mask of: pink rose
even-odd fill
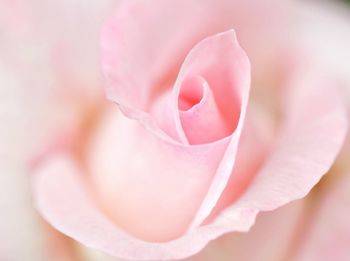
[[[42,24],[43,29],[36,33],[50,36],[45,40],[54,50],[45,63],[53,72],[58,91],[49,91],[43,86],[37,93],[50,93],[39,98],[44,100],[44,109],[36,108],[36,122],[47,121],[48,128],[31,128],[31,132],[48,133],[50,145],[38,145],[45,150],[34,164],[33,174],[34,198],[40,213],[55,228],[85,245],[117,257],[140,260],[185,258],[198,252],[211,240],[230,232],[245,232],[250,230],[258,213],[275,209],[291,201],[305,196],[333,164],[346,132],[346,116],[339,94],[338,75],[324,68],[313,54],[325,54],[309,48],[307,35],[293,19],[299,5],[247,1],[240,3],[233,1],[134,1],[120,6],[104,27],[102,37],[103,72],[105,76],[107,93],[110,99],[119,104],[107,103],[99,95],[102,83],[93,59],[95,35],[89,34],[90,44],[71,27],[61,35],[62,25]],[[302,217],[308,217],[309,210],[308,199],[262,214],[249,234],[232,233],[215,242],[193,260],[224,260],[220,248],[230,260],[257,260],[256,255],[265,260],[272,260],[277,257],[315,258],[313,248],[321,247],[317,240],[319,233],[333,234],[337,229],[322,230],[327,219],[324,213],[333,207],[336,214],[347,205],[340,201],[348,187],[340,181],[328,186],[324,198],[329,198],[314,226],[305,236],[306,240],[295,247],[291,230],[302,231],[307,229],[295,229]],[[70,241],[51,229],[45,229],[52,257],[60,253],[77,261]],[[73,8],[62,19],[72,21],[71,17],[83,18],[82,14],[74,15]],[[259,247],[266,241],[272,241],[264,257]],[[23,79],[28,79],[25,66],[23,66]],[[80,47],[89,46],[86,52]]]
[[[106,83],[107,96],[119,106],[109,106],[92,133],[85,135],[78,131],[79,139],[57,144],[44,158],[36,169],[34,184],[35,196],[39,211],[54,227],[84,244],[117,257],[133,259],[182,259],[197,252],[211,240],[228,232],[249,230],[260,211],[272,210],[306,195],[331,166],[341,146],[346,130],[346,115],[334,81],[309,64],[294,47],[298,44],[288,38],[279,24],[271,24],[270,4],[243,3],[219,1],[162,1],[146,2],[134,1],[122,5],[106,24],[102,34],[102,62]],[[259,85],[259,74],[265,71],[266,64],[273,68],[284,67],[276,88]],[[279,104],[275,104],[278,115],[271,116],[267,109],[272,104],[261,99],[261,91],[275,95]],[[250,61],[253,66],[253,90],[259,92],[255,98],[248,99],[251,79]],[[273,50],[265,58],[266,46]],[[283,16],[285,11],[275,3]],[[246,51],[241,48],[238,40]]]

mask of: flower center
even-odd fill
[[[183,83],[181,87],[180,92],[178,99],[178,109],[181,111],[188,111],[197,105],[200,104],[204,97],[205,88],[207,87],[207,84],[205,80],[201,77],[196,76],[198,77],[195,77],[187,78]]]

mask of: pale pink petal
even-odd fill
[[[37,169],[33,179],[36,203],[39,210],[44,217],[56,228],[65,234],[72,236],[77,240],[89,247],[95,248],[116,257],[128,259],[147,260],[169,260],[184,258],[194,254],[204,247],[208,241],[216,238],[221,235],[230,231],[246,231],[253,223],[256,213],[255,211],[248,209],[238,209],[233,213],[231,213],[230,219],[225,219],[218,222],[216,226],[204,226],[197,228],[178,239],[164,243],[153,243],[141,241],[132,237],[124,232],[106,217],[102,213],[97,207],[89,186],[85,181],[83,171],[75,161],[67,154],[58,154],[45,162]]]
[[[266,110],[265,113],[261,106],[257,106],[250,102],[248,108],[245,125],[244,126],[237,153],[235,165],[226,186],[213,210],[212,211],[209,217],[207,217],[204,223],[207,224],[211,223],[224,209],[231,205],[239,198],[249,185],[252,179],[261,167],[270,149],[274,134],[271,122],[270,115],[266,115]]]
[[[238,123],[240,118],[244,117],[244,111],[241,111],[241,106],[246,107],[247,92],[250,84],[250,65],[247,56],[239,45],[234,31],[230,30],[204,40],[192,49],[181,68],[179,75],[175,83],[173,92],[175,101],[174,102],[175,120],[179,119],[178,125],[181,125],[182,130],[187,137],[190,144],[202,144],[215,141],[226,137],[235,132],[236,128],[239,130]],[[180,108],[181,100],[185,99],[193,98],[198,101],[198,95],[203,103],[192,104],[192,110],[186,107]],[[204,95],[203,99],[194,91],[198,92],[198,88],[202,89]]]
[[[185,260],[188,261],[210,261],[214,260],[227,261],[237,260],[258,261],[262,260],[271,261],[289,260],[291,247],[295,244],[296,235],[299,231],[301,224],[302,226],[304,212],[308,206],[303,199],[292,203],[273,211],[259,214],[253,227],[247,233],[232,233],[223,236],[212,242],[202,251],[196,255]]]
[[[320,73],[305,69],[302,65],[288,80],[288,88],[282,89],[284,96],[284,108],[283,121],[278,138],[272,152],[244,195],[238,201],[236,206],[245,207],[249,206],[261,210],[272,210],[292,200],[304,197],[310,190],[330,168],[343,144],[347,129],[347,115],[338,87],[337,82],[324,76]]]
[[[50,225],[43,221],[41,223],[42,228],[45,233],[44,237],[45,243],[43,252],[44,252],[46,259],[49,259],[53,261],[78,261],[82,260],[79,255],[76,248],[77,243],[70,238],[58,231]]]
[[[350,241],[350,176],[347,172],[343,177],[341,177],[333,183],[329,183],[327,188],[328,190],[320,202],[320,207],[311,218],[310,227],[305,230],[299,244],[299,249],[295,250],[297,260],[303,261],[312,260],[326,261],[333,260],[345,261],[350,260],[350,253],[349,249]]]
[[[115,108],[111,108],[106,113],[97,134],[93,140],[89,152],[88,163],[90,167],[92,180],[102,206],[118,225],[122,227],[128,232],[144,239],[159,241],[169,240],[182,235],[186,230],[194,216],[206,193],[224,153],[227,146],[226,140],[203,147],[183,147],[164,142],[137,122],[127,118]]]
[[[191,78],[183,83],[180,92],[178,100],[179,104],[178,103],[179,110],[180,122],[186,136],[190,144],[201,144],[217,140],[224,137],[228,136],[233,132],[226,125],[225,121],[219,110],[212,92],[207,82],[201,77],[194,78]],[[237,124],[233,117],[232,119],[232,124]]]

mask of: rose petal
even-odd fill
[[[279,137],[271,154],[244,195],[240,198],[235,206],[244,207],[253,207],[260,210],[271,210],[291,201],[305,196],[310,190],[330,168],[343,144],[347,129],[347,116],[345,107],[340,96],[339,90],[336,82],[316,72],[308,70],[301,66],[289,82],[290,89],[284,89],[285,98],[284,123]]]
[[[307,206],[303,200],[299,200],[270,212],[262,213],[257,217],[256,222],[249,232],[245,233],[231,233],[220,238],[212,242],[202,251],[196,255],[185,260],[188,261],[204,261],[221,260],[219,261],[242,260],[254,261],[261,260],[285,260],[290,254],[290,248],[295,242],[295,236],[301,224],[304,212]]]
[[[186,86],[182,85],[179,96],[179,114],[181,125],[190,144],[201,144],[211,142],[230,135],[233,132],[227,126],[224,118],[220,112],[208,82],[201,77],[190,78],[191,83],[185,82]],[[232,125],[238,124],[237,123],[233,116],[231,119]],[[194,88],[198,93],[192,93]],[[197,101],[196,98],[197,94],[199,96]],[[200,85],[196,87],[192,85]],[[197,89],[201,87],[201,91]]]
[[[33,180],[36,204],[42,215],[56,228],[65,234],[71,236],[85,245],[89,247],[95,248],[116,257],[128,259],[147,260],[169,260],[184,258],[189,256],[199,251],[211,240],[221,235],[230,231],[246,231],[253,223],[256,213],[255,211],[248,209],[238,209],[231,213],[230,219],[223,220],[215,226],[204,226],[195,229],[191,232],[178,239],[165,243],[152,243],[141,241],[132,237],[124,232],[114,224],[106,217],[102,213],[96,206],[86,182],[84,182],[82,171],[73,159],[67,154],[58,154],[37,168]]]
[[[249,61],[245,53],[240,46],[233,30],[230,30],[205,39],[193,48],[185,60],[175,84],[173,92],[175,101],[175,106],[174,110],[176,114],[177,125],[181,125],[181,129],[190,140],[196,144],[201,144],[214,141],[228,136],[235,131],[238,126],[239,119],[245,116],[241,110],[241,106],[245,107],[247,104],[241,99],[245,99],[250,86],[250,66]],[[203,98],[212,98],[206,103],[204,99],[202,104],[198,104],[197,108],[186,112],[179,110],[178,102],[188,82],[199,77],[205,81],[208,92],[213,94]],[[189,86],[192,89],[196,86]],[[216,134],[220,136],[212,136]]]
[[[110,108],[101,122],[101,126],[95,136],[89,149],[88,162],[91,172],[91,177],[101,204],[117,224],[130,233],[140,238],[155,241],[166,241],[184,234],[201,203],[215,174],[227,146],[227,140],[205,146],[189,147],[178,146],[165,142],[154,135],[137,122],[127,118],[115,108]]]
[[[251,101],[248,108],[246,119],[240,140],[237,153],[235,165],[226,186],[213,210],[212,211],[209,217],[207,217],[204,223],[207,224],[211,223],[224,209],[231,205],[239,198],[249,185],[251,181],[256,175],[267,156],[272,143],[274,134],[271,122],[270,115],[266,115],[266,110],[265,113],[261,106],[254,105]]]
[[[300,249],[295,250],[297,260],[303,261],[312,260],[321,260],[319,261],[334,260],[345,261],[350,259],[350,253],[349,249],[350,239],[350,225],[349,221],[350,217],[350,175],[347,173],[333,184],[330,184],[329,189],[326,193],[325,197],[321,199],[320,209],[316,213],[309,228],[304,232],[303,237],[300,243]]]

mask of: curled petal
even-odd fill
[[[182,66],[174,87],[175,123],[180,132],[180,136],[184,135],[191,138],[189,143],[201,144],[221,139],[229,136],[236,131],[240,133],[239,121],[243,122],[244,118],[250,84],[250,66],[249,61],[245,53],[240,46],[233,30],[229,30],[204,40],[194,47],[186,58]],[[201,87],[204,96],[201,102],[197,102],[190,110],[181,110],[182,100],[191,98],[197,101]]]

